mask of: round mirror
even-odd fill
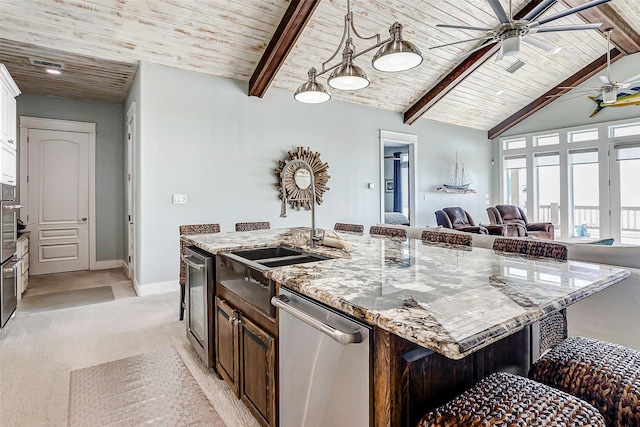
[[[300,168],[295,171],[294,176],[294,180],[298,188],[303,190],[309,188],[311,184],[311,179],[310,174],[308,170],[303,168]]]

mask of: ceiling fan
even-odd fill
[[[431,47],[428,49],[433,49],[476,40],[487,40],[500,43],[500,50],[496,56],[496,61],[500,60],[505,56],[511,56],[517,54],[520,50],[520,44],[521,40],[543,50],[554,51],[556,47],[541,40],[530,37],[531,34],[579,30],[597,29],[602,23],[549,26],[543,26],[548,23],[569,15],[594,7],[612,0],[593,0],[587,3],[566,10],[541,19],[539,17],[558,0],[544,0],[520,19],[513,19],[512,13],[511,0],[509,2],[509,13],[508,15],[498,0],[487,0],[501,24],[494,28],[489,28],[461,25],[436,24],[436,27],[458,29],[483,32],[487,34],[482,36]],[[464,54],[466,56],[484,47],[484,44]]]
[[[601,98],[603,104],[611,104],[616,102],[619,93],[630,94],[637,92],[636,87],[640,86],[640,73],[620,82],[612,81],[611,78],[611,71],[610,54],[611,46],[610,39],[613,29],[608,29],[604,32],[607,36],[607,72],[606,76],[598,76],[602,84],[600,87],[582,88],[578,88],[576,92],[583,94],[587,92],[595,91],[599,92],[597,96]],[[566,86],[557,88],[561,89],[577,89],[573,86]],[[553,96],[561,96],[565,93],[561,93]]]

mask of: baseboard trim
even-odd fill
[[[140,285],[137,281],[133,281],[135,293],[139,296],[145,296],[155,294],[165,293],[177,291],[179,290],[179,285],[177,281],[173,281],[153,283],[142,285]]]
[[[123,267],[124,261],[122,260],[108,260],[106,261],[97,261],[91,266],[91,270],[97,270],[110,269]]]

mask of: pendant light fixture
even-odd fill
[[[316,77],[331,71],[326,83],[333,88],[341,90],[358,90],[368,87],[371,82],[362,68],[356,65],[354,61],[357,57],[374,49],[380,48],[373,58],[372,63],[373,68],[380,71],[389,72],[407,71],[421,64],[423,59],[420,51],[415,45],[402,39],[402,25],[396,22],[389,28],[390,38],[382,41],[379,33],[369,37],[361,37],[355,28],[349,0],[347,0],[347,12],[344,18],[344,26],[342,40],[332,56],[326,61],[322,63],[322,68],[319,73],[312,67],[308,73],[308,80],[297,89],[294,95],[295,100],[305,103],[319,103],[328,101],[331,97],[321,84],[316,81]],[[351,34],[352,30],[356,37],[362,40],[376,39],[375,44],[357,53]],[[338,54],[342,47],[342,61],[333,65],[328,65]]]

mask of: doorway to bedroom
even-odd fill
[[[380,171],[381,181],[380,185],[381,191],[381,223],[400,225],[414,225],[416,221],[415,217],[417,197],[416,199],[417,168],[415,160],[417,156],[417,136],[415,135],[380,130],[380,137],[381,162]]]

